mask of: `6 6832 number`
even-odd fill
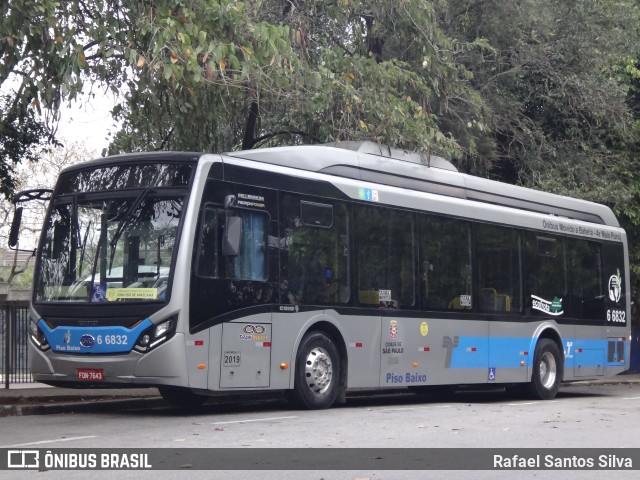
[[[128,345],[128,337],[125,335],[98,335],[96,338],[96,343],[99,345],[105,344],[106,345]]]
[[[615,323],[619,323],[623,324],[626,323],[626,312],[622,310],[607,310],[607,322]]]

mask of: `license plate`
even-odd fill
[[[77,369],[78,380],[83,381],[103,381],[104,378],[102,369]]]

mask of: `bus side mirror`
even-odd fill
[[[9,235],[9,241],[8,243],[10,248],[15,248],[18,243],[19,232],[20,228],[22,215],[23,211],[23,207],[17,207],[14,214]]]
[[[222,242],[222,254],[228,256],[236,256],[239,254],[240,250],[242,235],[242,218],[235,216],[233,217],[227,217]]]

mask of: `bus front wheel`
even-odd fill
[[[563,363],[564,359],[557,345],[553,340],[547,339],[541,339],[537,344],[535,350],[532,377],[529,387],[529,392],[532,397],[543,400],[553,399],[557,395],[563,376]]]
[[[341,368],[339,353],[334,341],[322,332],[312,332],[304,337],[299,347],[296,357],[295,370],[294,389],[289,392],[289,400],[298,407],[308,409],[322,409],[331,407],[335,402],[338,396],[340,388]]]

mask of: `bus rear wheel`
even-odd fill
[[[558,347],[554,341],[549,339],[541,339],[537,344],[535,350],[532,377],[529,387],[529,394],[534,398],[544,400],[554,399],[558,392],[563,376],[563,358]]]
[[[311,332],[303,338],[296,355],[294,389],[288,393],[289,399],[296,407],[308,409],[323,409],[331,407],[337,399],[340,389],[341,367],[339,353],[334,341],[322,332]]]

